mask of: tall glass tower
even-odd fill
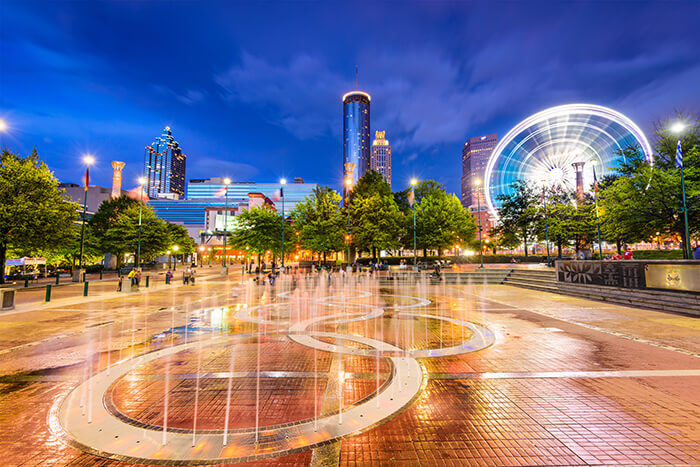
[[[146,189],[147,195],[152,198],[162,197],[171,198],[184,198],[185,192],[185,169],[186,155],[182,151],[178,142],[174,140],[170,127],[166,127],[160,137],[156,138],[153,143],[145,148],[144,167],[144,174],[147,180]]]
[[[391,147],[388,140],[385,137],[385,131],[375,131],[375,139],[372,144],[371,151],[370,169],[379,172],[391,187]]]
[[[343,130],[344,140],[343,154],[344,172],[344,186],[347,191],[346,181],[350,178],[352,185],[369,169],[370,163],[370,94],[360,91],[347,92],[343,97]]]

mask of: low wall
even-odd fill
[[[628,260],[610,261],[576,260],[572,261],[564,260],[557,260],[556,264],[557,278],[558,282],[577,284],[588,284],[635,289],[656,289],[686,291],[700,293],[700,260]]]

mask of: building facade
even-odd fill
[[[481,204],[482,209],[486,209],[483,187],[485,170],[492,152],[496,146],[498,141],[496,134],[491,134],[469,138],[463,147],[462,154],[461,200],[463,207],[468,208]],[[480,181],[482,185],[477,187],[475,184],[476,179]]]
[[[370,169],[379,172],[391,187],[391,147],[388,140],[385,137],[385,131],[375,131],[375,138],[372,144],[370,160]]]
[[[228,185],[228,200],[248,200],[249,194],[254,193],[259,193],[273,201],[279,213],[282,208],[282,199],[280,195],[281,184],[274,183],[238,182],[234,181]],[[223,200],[220,194],[225,186],[223,178],[215,177],[208,179],[191,179],[187,186],[188,200]],[[298,203],[307,198],[318,185],[313,183],[297,183],[298,178],[294,178],[295,182],[284,185],[284,210],[287,217]]]
[[[370,94],[360,91],[354,91],[346,94],[342,97],[343,105],[343,158],[344,180],[350,180],[353,186],[359,178],[369,170],[370,160]],[[344,188],[348,188],[344,181]]]
[[[153,143],[145,148],[144,167],[144,175],[147,179],[146,192],[150,198],[167,198],[172,199],[185,198],[185,180],[186,158],[178,142],[174,140],[170,127],[166,127],[161,135],[155,139]]]

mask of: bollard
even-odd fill
[[[100,280],[104,279],[103,278],[103,270],[100,270]]]
[[[49,284],[46,285],[46,290],[45,301],[48,302],[51,300],[51,290],[52,286]]]
[[[60,274],[61,273],[57,272],[56,277],[56,282],[55,280],[56,285],[59,285],[60,278]]]
[[[149,280],[150,276],[147,275],[146,277],[145,286],[147,289],[149,286]]]
[[[25,277],[24,287],[27,288],[28,286],[29,281],[28,277]]]
[[[86,272],[83,273],[82,281],[85,282],[86,280]]]
[[[88,284],[89,284],[86,280],[84,283],[84,287],[83,296],[88,296]]]

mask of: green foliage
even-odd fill
[[[136,253],[139,240],[139,207],[137,202],[136,206],[129,207],[120,212],[103,235],[101,241],[103,252],[117,255],[119,265],[125,253]],[[159,219],[148,205],[143,205],[140,241],[140,256],[141,262],[151,261],[158,255],[163,253],[172,246],[166,224],[163,220]]]
[[[424,182],[416,188],[416,200],[420,199],[415,205],[417,246],[421,249],[436,249],[440,251],[456,244],[463,244],[470,241],[474,238],[476,230],[476,224],[472,216],[462,206],[456,196],[447,194],[441,184],[432,181]],[[419,199],[419,187],[421,195]]]
[[[525,256],[527,256],[527,245],[535,240],[541,228],[542,219],[539,211],[538,200],[534,187],[523,181],[516,181],[511,186],[513,192],[511,196],[503,195],[499,195],[498,199],[501,204],[499,211],[499,221],[493,232],[498,236],[502,236],[513,240],[517,239],[518,244],[525,244]]]
[[[341,197],[337,192],[327,187],[317,187],[303,202],[299,203],[291,214],[294,230],[298,235],[299,242],[303,248],[308,249],[320,254],[325,254],[345,250],[345,234],[347,230],[347,216],[341,205]]]
[[[390,185],[386,181],[381,174],[373,170],[370,170],[358,180],[349,197],[351,202],[357,196],[368,197],[374,194],[377,194],[381,196],[393,196]]]
[[[668,259],[683,259],[683,250],[636,250],[632,252],[635,259],[657,260]]]
[[[122,213],[129,209],[138,208],[139,201],[126,195],[122,195],[118,197],[106,200],[101,204],[89,222],[90,226],[96,234],[100,237],[107,231]]]
[[[677,136],[667,130],[670,122],[657,126],[654,160],[653,166],[649,166],[641,149],[637,147],[625,147],[619,152],[620,158],[619,176],[600,191],[600,200],[602,220],[601,226],[605,238],[609,241],[620,243],[627,242],[631,243],[648,238],[658,232],[685,237],[685,227],[682,208],[682,197],[680,169],[675,167],[675,159]],[[681,141],[684,159],[684,174],[688,212],[689,228],[691,237],[697,236],[700,231],[700,120],[695,120],[684,130]]]
[[[165,225],[167,233],[168,248],[172,248],[172,246],[177,245],[179,254],[191,254],[195,252],[196,246],[194,240],[189,235],[186,228],[182,225],[170,223],[166,223]]]
[[[245,210],[238,216],[238,224],[229,239],[231,245],[241,249],[247,249],[252,253],[263,254],[270,249],[275,255],[282,251],[281,231],[282,227],[282,219],[276,210],[266,205],[247,210]],[[289,249],[291,234],[291,229],[285,229],[285,237],[286,249]]]
[[[368,195],[357,195],[352,199],[350,207],[350,215],[352,242],[359,250],[371,251],[376,255],[377,250],[398,248],[401,244],[400,239],[403,234],[404,216],[399,210],[392,194],[384,195],[377,192]]]
[[[53,174],[39,158],[35,150],[27,157],[23,158],[3,149],[0,161],[0,265],[4,265],[8,248],[30,252],[58,248],[70,243],[78,205],[63,198],[56,179]],[[0,274],[0,283],[4,283],[4,274]]]

